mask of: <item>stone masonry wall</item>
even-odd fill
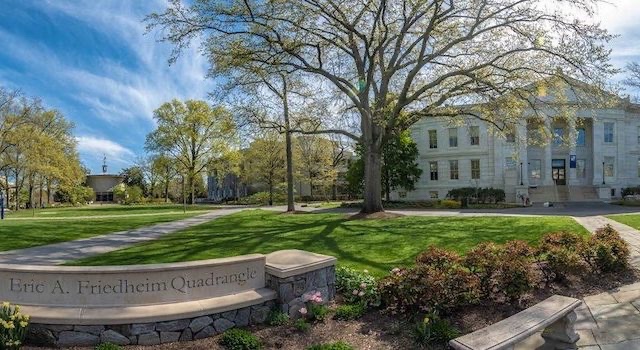
[[[107,342],[122,345],[156,345],[164,343],[195,340],[213,336],[232,328],[264,323],[275,304],[273,300],[261,304],[226,312],[203,316],[195,318],[153,323],[119,325],[97,326],[51,325],[35,324],[30,325],[28,334],[26,339],[28,344],[36,345],[65,347],[70,346],[91,346]]]
[[[266,281],[267,287],[276,291],[278,296],[276,300],[277,306],[281,311],[288,314],[294,319],[299,317],[299,309],[305,306],[304,295],[315,292],[320,292],[324,301],[327,302],[334,299],[336,290],[335,283],[335,266],[331,266],[298,275],[293,276],[286,278],[280,278],[266,273]]]

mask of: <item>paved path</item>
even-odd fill
[[[77,240],[42,246],[4,252],[0,252],[0,263],[36,265],[52,265],[61,264],[71,260],[82,259],[90,256],[97,255],[128,247],[135,244],[156,239],[166,234],[210,221],[220,217],[238,212],[241,208],[214,210],[198,216],[176,221],[157,224],[150,226]]]

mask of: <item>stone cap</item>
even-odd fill
[[[279,278],[287,278],[293,276],[302,274],[335,265],[337,260],[335,257],[301,250],[291,249],[293,250],[281,250],[266,255],[266,272]]]

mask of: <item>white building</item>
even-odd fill
[[[393,198],[401,200],[424,200],[445,198],[450,189],[465,187],[493,187],[505,190],[507,201],[520,202],[525,195],[535,202],[546,201],[573,201],[607,199],[620,196],[621,188],[640,185],[640,105],[632,103],[627,99],[614,97],[606,108],[575,108],[570,118],[560,118],[552,113],[536,119],[532,113],[525,113],[512,133],[496,133],[488,123],[476,118],[468,117],[454,123],[449,119],[423,119],[412,126],[411,131],[420,153],[418,162],[423,173],[414,191],[395,191]],[[534,145],[531,141],[535,135],[540,135],[539,130],[546,130],[546,141]],[[566,105],[576,107],[575,97],[568,97]]]

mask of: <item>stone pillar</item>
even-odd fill
[[[604,135],[604,127],[603,122],[597,119],[593,119],[592,141],[593,143],[592,147],[593,153],[593,186],[602,186],[603,178],[603,166],[602,162],[604,161],[603,151]]]
[[[547,117],[545,121],[545,127],[551,136],[551,139],[547,140],[548,141],[544,146],[544,163],[542,171],[543,173],[543,185],[547,186],[554,185],[552,177],[552,149],[553,137],[552,118]]]
[[[571,311],[564,317],[549,326],[543,331],[542,336],[545,340],[545,344],[553,345],[557,349],[578,349],[576,344],[580,337],[576,332],[574,326],[577,319],[577,315],[575,311]]]
[[[335,270],[336,258],[330,256],[318,254],[300,250],[282,250],[267,255],[266,272],[266,286],[276,291],[277,295],[276,303],[278,308],[294,319],[300,316],[299,310],[306,305],[306,297],[317,292],[321,294],[323,301],[327,302],[335,298]]]
[[[518,176],[518,187],[522,181],[524,187],[529,185],[528,154],[527,149],[527,122],[525,118],[517,127],[517,136],[516,140],[518,144],[518,154],[519,158],[517,166]],[[522,169],[520,168],[520,164],[522,164]]]

